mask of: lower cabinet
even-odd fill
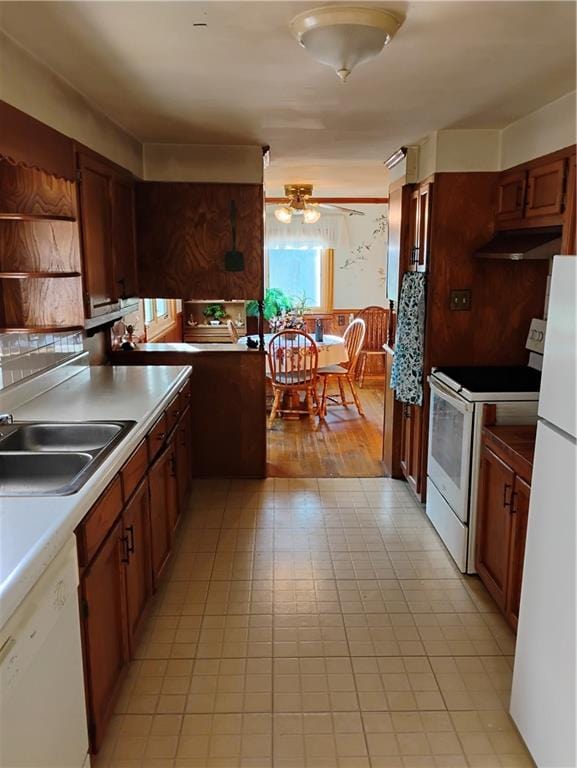
[[[131,654],[134,653],[137,638],[146,607],[152,593],[152,576],[150,546],[150,511],[148,483],[146,477],[140,484],[125,509],[122,516],[122,542],[124,550],[126,590],[128,636]]]
[[[88,690],[89,730],[92,748],[96,752],[102,743],[106,726],[112,713],[116,690],[123,668],[129,657],[126,616],[125,569],[125,552],[122,539],[122,520],[119,520],[109,533],[100,549],[82,576],[80,586],[85,668]]]
[[[530,494],[530,485],[487,446],[483,444],[481,453],[480,476],[477,513],[476,546],[476,567],[478,574],[512,628],[516,629],[518,620]]]
[[[422,482],[421,473],[422,422],[422,406],[404,404],[402,416],[401,445],[401,453],[400,460],[401,470],[409,485],[415,494],[420,495]]]
[[[185,505],[191,477],[190,421],[188,408],[169,434],[162,431],[164,422],[155,425],[143,443],[135,451],[77,528],[76,533],[81,571],[79,592],[82,624],[82,634],[91,753],[99,752],[114,705],[118,688],[126,664],[134,654],[148,603],[171,554],[174,530]],[[167,408],[171,409],[182,396],[182,391]]]

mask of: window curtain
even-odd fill
[[[286,248],[292,246],[307,245],[320,246],[324,249],[350,248],[350,243],[345,214],[327,215],[323,212],[319,220],[313,224],[305,224],[301,216],[294,216],[290,224],[283,224],[274,217],[274,206],[267,207],[266,219],[265,240],[267,248]]]

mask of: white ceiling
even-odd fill
[[[571,2],[384,2],[378,4],[406,15],[406,20],[392,42],[377,59],[360,66],[343,86],[332,71],[316,62],[292,39],[287,23],[296,14],[316,2],[213,2],[2,2],[0,24],[8,34],[73,85],[108,116],[143,142],[271,145],[272,162],[267,177],[269,192],[277,195],[283,182],[315,182],[315,194],[384,195],[383,159],[401,144],[413,143],[434,130],[445,128],[500,128],[575,88],[575,4]]]

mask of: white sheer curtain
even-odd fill
[[[294,216],[290,224],[283,224],[274,217],[274,206],[267,206],[265,236],[265,244],[267,248],[284,248],[301,245],[320,246],[325,249],[350,248],[348,228],[346,222],[347,216],[343,214],[327,214],[323,212],[319,220],[313,224],[304,223],[302,216]]]

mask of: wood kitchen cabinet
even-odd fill
[[[116,691],[123,669],[129,657],[126,617],[125,566],[126,553],[122,537],[122,523],[120,519],[110,531],[103,545],[82,575],[80,586],[81,612],[83,619],[83,640],[89,716],[89,731],[93,751],[97,751],[101,745],[107,724],[112,714]]]
[[[126,570],[125,568],[128,637],[131,653],[134,654],[139,631],[148,601],[152,593],[152,577],[150,547],[150,512],[148,483],[146,477],[141,482],[125,509],[122,516],[122,542],[126,552]]]
[[[187,498],[190,489],[192,474],[192,435],[191,426],[190,409],[186,408],[183,413],[178,425],[176,437],[177,469],[178,505],[180,513],[184,512]]]
[[[411,488],[416,494],[420,494],[422,481],[421,464],[422,434],[422,406],[403,404],[401,439],[401,448],[400,461],[401,471]]]
[[[408,271],[426,271],[430,242],[430,217],[433,182],[422,182],[413,192],[411,196],[409,212],[410,221],[409,240],[410,249],[408,261]]]
[[[514,171],[501,174],[498,186],[498,197],[496,217],[497,221],[502,222],[514,222],[519,220],[523,217],[527,176],[525,171]]]
[[[84,299],[86,318],[94,318],[120,311],[123,301],[138,294],[137,279],[134,220],[134,184],[130,175],[94,153],[82,150],[78,153],[80,216],[84,285]]]
[[[170,554],[173,522],[177,515],[173,507],[176,497],[173,474],[174,468],[173,449],[167,445],[149,470],[150,498],[150,519],[152,570],[153,582],[156,587]]]
[[[512,628],[516,630],[520,604],[524,557],[529,508],[531,467],[536,428],[512,425],[484,428],[482,441],[476,527],[476,568],[480,577]]]
[[[567,159],[560,159],[552,162],[536,166],[528,171],[527,184],[527,195],[525,215],[528,218],[562,214],[564,206],[565,181],[567,168]]]

